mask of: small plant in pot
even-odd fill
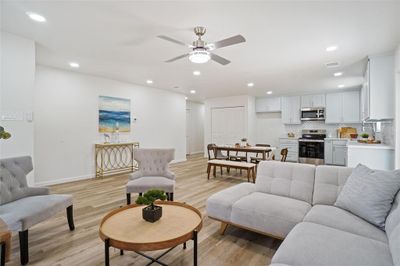
[[[136,204],[143,205],[149,205],[142,209],[142,213],[143,219],[149,222],[154,222],[160,219],[162,215],[162,207],[160,206],[154,205],[154,201],[159,199],[162,200],[166,200],[166,195],[164,191],[160,190],[150,190],[143,194],[143,196],[139,196],[136,201]]]
[[[368,139],[369,135],[368,133],[362,133],[361,136],[363,139]]]

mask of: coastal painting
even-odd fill
[[[130,99],[119,98],[115,97],[103,96],[99,96],[99,132],[103,133],[110,132],[108,133],[117,132],[130,132],[131,124],[131,111]]]

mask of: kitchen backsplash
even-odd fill
[[[286,133],[291,132],[295,133],[297,137],[301,136],[301,131],[304,129],[325,129],[327,132],[327,137],[337,137],[337,129],[340,127],[353,127],[357,129],[358,134],[363,133],[361,124],[325,124],[324,122],[314,121],[306,121],[299,125],[284,125]],[[389,145],[394,145],[394,126],[393,122],[389,121],[384,121],[386,122],[382,122],[381,128],[381,132],[376,133],[376,138],[382,140],[383,143]],[[366,133],[372,134],[372,124],[367,124],[365,128]]]

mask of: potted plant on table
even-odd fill
[[[143,219],[149,222],[154,222],[160,219],[162,215],[162,207],[160,206],[154,205],[154,201],[159,199],[162,200],[166,200],[166,195],[164,191],[160,190],[148,190],[143,196],[139,196],[136,201],[136,204],[143,205],[149,205],[142,209],[142,215]]]
[[[242,137],[241,142],[242,147],[246,147],[247,145],[247,138],[243,138]]]
[[[0,126],[0,139],[8,139],[12,136],[11,135],[9,132],[5,131],[4,127]]]

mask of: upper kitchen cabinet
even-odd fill
[[[395,90],[394,81],[395,77],[394,72],[394,55],[381,55],[379,56],[373,56],[369,57],[366,71],[364,77],[364,82],[361,95],[361,115],[363,120],[381,120],[394,119],[395,111]]]
[[[360,91],[347,91],[345,92],[335,93],[331,93],[326,95],[326,116],[325,123],[332,123],[336,124],[341,123],[360,123]]]
[[[318,94],[314,95],[307,95],[301,96],[301,108],[310,108],[321,107],[325,107],[325,94]]]
[[[255,108],[256,112],[280,112],[281,110],[281,98],[279,97],[264,97],[262,98],[256,98],[255,103]]]
[[[293,96],[289,97],[282,97],[281,100],[282,120],[283,124],[301,124],[300,115],[300,96]]]

